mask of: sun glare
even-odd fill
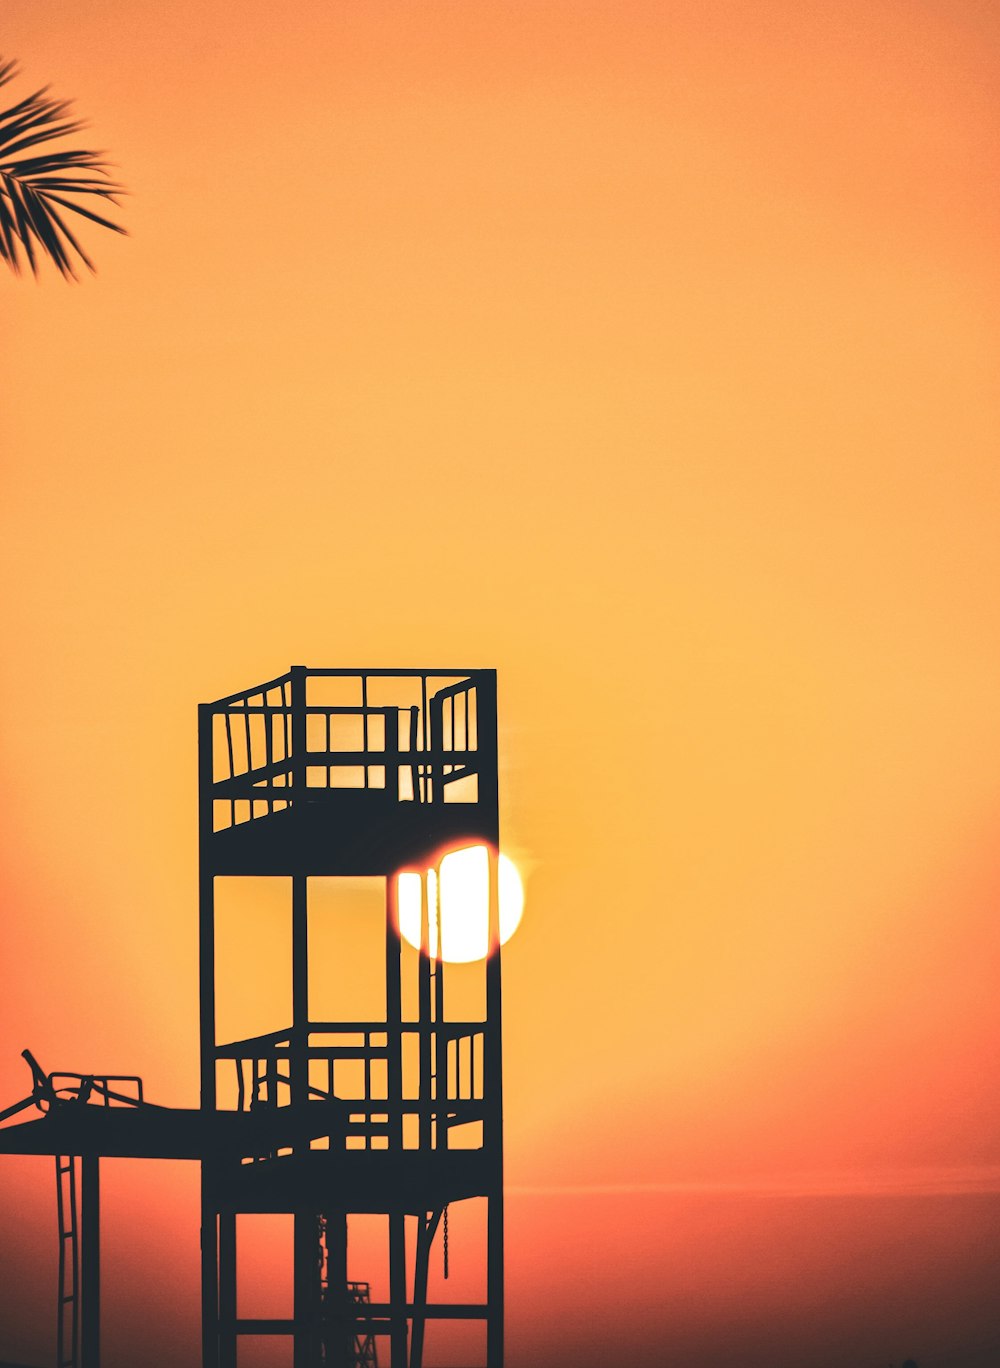
[[[426,872],[429,916],[428,935],[430,955],[437,955],[438,919],[434,909],[439,906],[441,933],[441,957],[445,962],[466,963],[486,958],[488,950],[488,854],[485,846],[480,845],[450,852],[440,863],[440,888],[438,892],[438,876],[433,869]],[[516,866],[502,853],[499,857],[499,927],[501,944],[507,943],[521,921],[524,902],[523,885]],[[398,876],[398,897],[400,928],[403,938],[414,948],[420,948],[421,898],[421,873],[407,872]]]

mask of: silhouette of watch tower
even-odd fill
[[[202,1159],[203,1368],[235,1368],[241,1335],[291,1336],[294,1368],[355,1368],[381,1360],[392,1368],[422,1368],[427,1321],[461,1318],[485,1323],[485,1368],[501,1368],[503,1357],[503,1172],[496,677],[492,670],[322,670],[295,666],[285,676],[199,708],[201,1112],[208,1136]],[[290,892],[291,1018],[265,1034],[242,1040],[217,1040],[216,887],[225,878],[281,878]],[[384,1020],[313,1020],[310,1014],[310,879],[380,879],[384,886]],[[452,1020],[447,1016],[437,871],[448,850],[483,845],[488,853],[488,955],[482,963],[481,1020]],[[237,1217],[255,1211],[292,1214],[294,1311],[290,1319],[254,1319],[237,1314]],[[485,1198],[484,1302],[428,1301],[428,1257],[451,1203]],[[367,1285],[347,1280],[348,1225],[355,1212],[384,1217],[387,1301],[372,1302]],[[410,952],[400,939],[398,873],[420,872],[421,949]]]

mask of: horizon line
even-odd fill
[[[802,1171],[768,1175],[751,1175],[729,1180],[711,1179],[638,1183],[550,1184],[506,1184],[505,1193],[511,1196],[633,1196],[735,1195],[756,1196],[876,1196],[983,1195],[1000,1194],[1000,1165],[976,1165],[972,1166],[929,1166],[900,1169]]]

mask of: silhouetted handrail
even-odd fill
[[[212,781],[203,801],[224,805],[221,811],[213,806],[213,831],[231,828],[294,807],[296,803],[357,802],[359,792],[388,803],[480,804],[479,790],[468,786],[457,800],[452,785],[482,775],[487,803],[495,788],[496,756],[483,749],[479,736],[477,698],[487,672],[471,671],[458,678],[446,671],[337,671],[294,668],[286,675],[205,706],[213,738]],[[419,683],[421,704],[372,702],[368,685],[377,679]],[[331,678],[356,682],[358,703],[318,702],[310,695],[310,682]],[[348,723],[358,721],[355,743],[336,735],[335,722]],[[403,774],[408,772],[408,785],[400,783]]]

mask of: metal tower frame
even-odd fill
[[[44,1074],[33,1062],[33,1094],[0,1114],[0,1123],[33,1103],[45,1112],[41,1119],[0,1129],[0,1152],[56,1155],[60,1227],[59,1368],[97,1368],[99,1364],[99,1159],[113,1155],[195,1159],[201,1163],[202,1368],[235,1368],[241,1335],[289,1336],[295,1368],[376,1368],[422,1368],[427,1321],[470,1320],[485,1323],[485,1368],[502,1368],[504,1349],[504,1238],[496,679],[494,670],[316,670],[296,665],[286,675],[199,708],[199,961],[201,1106],[195,1111],[157,1107],[145,1101],[139,1080]],[[291,1018],[264,1035],[220,1043],[216,1029],[216,885],[226,877],[282,879],[290,892]],[[380,879],[384,887],[384,1020],[316,1021],[309,1015],[309,880]],[[477,1020],[452,1020],[446,1011],[439,873],[450,852],[470,846],[485,847],[488,954],[481,964],[484,1010]],[[237,1218],[261,1212],[287,1213],[293,1221],[293,1310],[284,1320],[243,1317],[237,1309]],[[452,1203],[486,1199],[485,1301],[467,1304],[428,1299],[428,1260],[434,1241]],[[358,1212],[386,1218],[388,1301],[372,1302],[368,1284],[347,1278],[348,1221]],[[420,873],[420,949],[406,952],[400,931],[398,874]],[[82,1247],[78,1251],[75,1158],[83,1162]]]

